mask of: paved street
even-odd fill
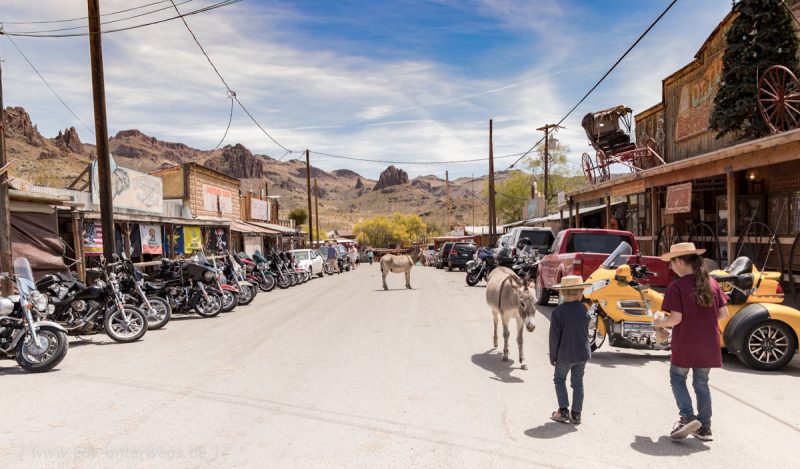
[[[587,366],[584,423],[579,427],[551,422],[547,416],[556,406],[546,344],[550,307],[536,317],[537,329],[524,335],[529,371],[503,362],[491,346],[492,320],[484,301],[484,287],[466,287],[463,274],[418,267],[412,273],[413,292],[403,289],[403,276],[392,274],[389,279],[390,292],[382,291],[378,265],[281,291],[259,295],[254,304],[214,319],[178,319],[134,344],[114,344],[102,335],[86,341],[73,339],[68,356],[57,371],[38,375],[22,373],[11,360],[0,362],[3,410],[0,434],[0,467],[365,467],[688,467],[797,467],[800,436],[799,359],[779,373],[758,373],[744,368],[734,358],[726,358],[725,369],[712,371],[715,441],[706,443],[691,438],[677,444],[666,437],[677,414],[669,386],[667,354],[601,349]]]

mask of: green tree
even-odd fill
[[[575,190],[585,185],[584,179],[575,176],[579,176],[576,167],[572,166],[568,160],[569,146],[560,143],[557,139],[551,137],[548,147],[549,159],[549,168],[547,203],[551,212],[557,209],[557,198],[558,192]],[[529,158],[526,163],[528,168],[533,174],[533,180],[537,182],[539,192],[544,194],[544,169],[545,149],[543,143],[536,147],[537,158]]]
[[[376,247],[388,247],[392,244],[410,244],[423,240],[428,232],[427,226],[419,215],[406,215],[394,212],[390,217],[382,216],[375,216],[355,225],[353,229],[357,240],[361,244]]]
[[[531,185],[532,179],[530,174],[520,171],[516,171],[503,181],[495,183],[495,205],[498,221],[500,223],[507,223],[520,220],[523,215],[523,211],[531,194]],[[488,182],[484,182],[483,193],[484,198],[488,196]]]
[[[726,35],[726,46],[723,57],[723,70],[719,89],[714,99],[714,106],[710,118],[710,127],[718,132],[717,139],[731,132],[742,132],[746,138],[755,138],[768,133],[768,128],[761,115],[757,103],[757,78],[771,65],[784,65],[797,74],[798,68],[798,38],[791,14],[784,4],[783,0],[741,0],[732,7],[738,13]]]
[[[302,208],[296,208],[291,210],[288,216],[289,219],[294,220],[296,227],[305,224],[308,219],[308,215],[306,209]]]

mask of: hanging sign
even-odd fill
[[[253,198],[250,198],[250,209],[251,219],[268,221],[270,213],[269,206],[269,202]]]
[[[201,251],[203,246],[201,229],[198,227],[183,227],[183,233],[182,246],[185,254],[190,254]]]
[[[112,157],[110,157],[113,207],[118,208],[125,208],[161,214],[163,209],[163,180],[159,177],[151,176],[145,173],[121,167],[116,164]],[[96,205],[100,204],[97,159],[91,164],[91,185],[92,203]]]
[[[203,205],[205,211],[218,212],[226,214],[233,214],[232,193],[231,191],[214,186],[203,184]]]
[[[665,213],[669,214],[684,213],[688,213],[691,211],[692,189],[692,182],[682,184],[674,185],[667,188],[666,206]]]
[[[161,225],[152,225],[140,224],[139,227],[142,249],[143,254],[159,255],[163,254],[162,238],[161,233]]]
[[[207,249],[211,251],[222,252],[227,251],[228,245],[228,241],[227,234],[225,229],[220,227],[211,228],[209,232]]]
[[[103,237],[101,224],[91,221],[84,224],[83,242],[85,255],[90,256],[98,256],[103,254]]]

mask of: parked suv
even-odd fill
[[[555,238],[553,231],[549,228],[537,227],[514,227],[503,236],[504,242],[496,251],[495,255],[499,265],[510,267],[513,263],[518,250],[517,246],[522,239],[528,239],[531,243],[530,248],[535,251],[540,250],[546,250],[550,248]]]
[[[455,267],[465,272],[467,263],[474,258],[477,248],[476,244],[472,243],[462,243],[460,242],[455,244],[451,247],[447,261],[448,271],[452,271]]]
[[[455,243],[453,242],[446,242],[440,249],[438,253],[436,267],[440,269],[444,268],[447,264],[450,251],[452,247]]]

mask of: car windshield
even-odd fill
[[[309,251],[299,250],[297,251],[293,251],[293,253],[297,260],[308,260],[309,258]]]
[[[611,269],[615,269],[627,263],[632,253],[632,248],[627,242],[623,241],[617,247],[608,257],[601,266],[602,268]]]
[[[519,240],[526,239],[530,239],[532,248],[538,248],[549,247],[552,242],[552,235],[549,231],[529,230],[524,230],[520,234]]]
[[[623,234],[593,233],[573,233],[568,240],[566,248],[566,253],[580,253],[580,252],[608,254],[614,252],[617,247],[623,242],[627,242],[629,238]]]
[[[14,260],[13,267],[17,285],[20,295],[27,297],[35,288],[34,280],[31,267],[27,259],[23,257],[19,257]]]

